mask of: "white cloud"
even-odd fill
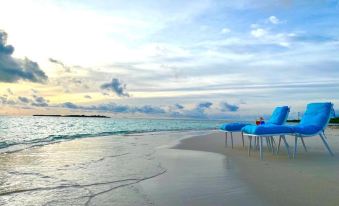
[[[223,28],[221,31],[222,34],[226,34],[231,32],[232,31],[228,28]]]
[[[292,32],[290,33],[285,33],[283,32],[279,33],[275,33],[267,29],[263,28],[252,28],[252,30],[250,32],[251,35],[259,40],[258,44],[259,43],[266,44],[272,44],[279,45],[283,47],[290,47],[291,43],[293,42],[292,38],[296,36],[296,34]]]
[[[267,30],[260,28],[255,29],[251,30],[251,35],[257,38],[259,38],[265,36],[267,34]]]
[[[282,22],[275,16],[270,16],[268,19],[269,22],[273,24],[278,24]]]

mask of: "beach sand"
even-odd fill
[[[167,169],[167,172],[160,176],[144,181],[140,183],[140,190],[152,200],[154,205],[165,206],[179,205],[186,206],[225,205],[240,206],[245,205],[262,206],[266,204],[258,198],[256,194],[249,188],[247,184],[239,179],[236,174],[236,169],[232,161],[224,155],[214,153],[188,150],[170,149],[161,149],[158,153],[158,158],[163,166]]]
[[[275,156],[266,150],[264,154],[264,161],[259,160],[258,152],[253,152],[249,158],[247,149],[242,148],[241,142],[241,138],[239,134],[234,135],[235,145],[234,150],[231,147],[225,148],[224,143],[225,138],[223,133],[214,133],[214,134],[196,137],[182,140],[180,144],[174,147],[175,149],[196,150],[219,153],[227,156],[234,164],[238,173],[237,177],[248,185],[262,201],[269,205],[312,205],[316,206],[323,205],[339,206],[339,154],[333,157],[329,156],[322,143],[320,138],[314,138],[304,139],[308,148],[308,152],[304,151],[300,142],[298,155],[296,159],[288,159],[284,148],[282,144],[280,155]],[[330,129],[327,130],[328,140],[332,149],[335,153],[339,153],[339,139],[338,129]],[[287,138],[292,149],[294,137]]]
[[[257,152],[253,152],[253,156],[247,156],[247,149],[242,148],[239,136],[234,135],[235,145],[234,149],[224,147],[224,134],[214,131],[207,131],[208,135],[197,136],[199,132],[171,132],[138,134],[125,136],[111,136],[80,139],[26,149],[21,151],[0,154],[0,205],[136,205],[158,205],[162,206],[177,205],[250,205],[254,206],[277,205],[339,205],[339,155],[331,157],[327,154],[318,138],[305,139],[309,152],[300,151],[297,159],[289,160],[283,148],[278,156],[274,156],[265,150],[264,161],[260,161]],[[328,129],[328,138],[334,152],[339,152],[338,130]]]

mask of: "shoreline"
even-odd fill
[[[253,151],[252,156],[248,157],[247,149],[242,148],[240,136],[234,134],[234,149],[224,147],[224,133],[212,131],[144,133],[119,136],[101,137],[78,139],[27,149],[13,153],[0,153],[0,161],[3,166],[0,175],[5,182],[0,188],[0,195],[3,199],[3,204],[11,205],[12,200],[19,204],[26,204],[39,205],[52,202],[75,204],[111,205],[112,201],[120,205],[158,205],[162,206],[181,205],[249,205],[257,206],[274,205],[312,205],[336,205],[339,201],[339,176],[337,172],[339,168],[339,155],[333,158],[328,155],[317,138],[305,140],[310,152],[304,153],[300,144],[300,152],[298,158],[294,160],[289,160],[283,146],[280,155],[274,156],[265,150],[264,161],[259,160],[258,153]],[[335,137],[339,134],[337,129],[328,129],[327,134],[334,153],[339,151],[339,140]],[[287,138],[291,145],[292,138]],[[244,144],[247,145],[247,137]]]
[[[210,152],[222,154],[230,158],[237,168],[238,176],[243,181],[258,195],[260,199],[265,201],[270,205],[294,205],[298,206],[303,205],[327,205],[334,206],[338,205],[339,183],[339,156],[330,157],[325,150],[319,138],[304,139],[310,152],[303,152],[300,144],[299,149],[299,153],[297,159],[288,160],[284,147],[281,147],[281,151],[278,156],[274,156],[268,151],[264,151],[264,161],[259,160],[258,153],[254,151],[249,158],[247,149],[242,148],[240,135],[234,133],[234,149],[224,147],[224,133],[219,132],[211,134],[184,139],[172,149],[191,150]],[[339,151],[339,140],[335,139],[336,134],[334,129],[328,129],[328,138],[334,151]],[[293,145],[292,138],[287,138],[291,148]],[[245,146],[249,144],[245,136]]]
[[[13,153],[0,153],[0,162],[2,166],[0,172],[0,178],[3,182],[0,186],[0,205],[46,205],[50,204],[63,205],[112,205],[112,201],[120,205],[154,205],[150,196],[155,195],[154,199],[161,196],[155,192],[151,194],[144,191],[141,185],[147,182],[151,182],[163,177],[174,174],[174,178],[177,179],[176,174],[172,169],[164,167],[163,159],[159,158],[160,153],[170,155],[169,147],[184,137],[188,138],[202,134],[211,133],[206,131],[194,132],[167,132],[101,137],[78,139],[24,149]],[[223,165],[224,156],[215,154],[207,155],[200,152],[188,152],[182,151],[183,157],[187,157],[186,161],[192,163],[194,156],[201,158],[196,159],[199,163],[201,159],[205,159],[215,167],[220,167],[216,174],[223,174],[224,170]],[[207,192],[203,189],[197,190],[198,194]],[[212,203],[216,198],[206,198]],[[185,179],[189,186],[192,179]],[[196,188],[200,187],[201,183],[196,182]],[[185,168],[186,164],[177,169]],[[191,168],[187,168],[187,175]],[[205,175],[210,175],[208,170]],[[211,179],[206,179],[207,184]],[[167,186],[162,183],[162,188]],[[172,205],[171,199],[168,205]],[[178,197],[175,193],[174,197]],[[175,187],[168,187],[170,189]]]

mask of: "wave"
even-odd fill
[[[196,129],[191,128],[189,129],[164,129],[136,130],[128,131],[124,130],[108,132],[93,133],[83,134],[59,135],[50,135],[44,138],[28,140],[19,142],[12,142],[4,141],[0,142],[0,153],[7,152],[5,153],[15,152],[32,147],[40,146],[67,141],[84,138],[99,137],[115,135],[125,135],[143,133],[159,132],[163,132],[168,131],[168,132],[181,131],[191,131]],[[199,127],[199,130],[207,130],[216,129],[214,128],[208,128],[200,129]],[[12,148],[15,147],[17,148]],[[8,149],[11,148],[13,149]]]

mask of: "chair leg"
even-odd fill
[[[334,154],[330,148],[328,144],[327,139],[324,133],[320,133],[320,136],[324,144],[328,151],[331,156],[334,156]]]
[[[242,138],[242,143],[244,149],[245,146],[244,139],[243,132],[241,132]]]
[[[296,158],[297,154],[298,140],[298,136],[295,136],[295,142],[294,149],[293,158]]]
[[[275,147],[274,143],[275,145],[274,138],[272,136],[270,138],[269,136],[272,148],[272,153],[274,156],[275,152]]]
[[[228,140],[227,142],[228,136],[226,131],[225,134],[225,147],[229,146],[227,144]]]
[[[257,145],[257,137],[254,137],[254,149],[256,149]]]
[[[276,146],[276,144],[275,140],[273,136],[271,136],[272,145],[275,146]]]
[[[268,137],[265,137],[267,148],[270,153],[271,149],[270,142]]]
[[[263,160],[263,138],[261,135],[259,138],[260,143],[259,147],[260,151],[260,159]]]
[[[284,142],[286,150],[287,150],[288,156],[290,159],[291,157],[289,147],[289,146],[286,140],[285,135],[283,135],[281,136]]]
[[[280,135],[279,138],[277,149],[277,156],[279,154],[281,142],[282,137]]]
[[[300,136],[301,141],[304,148],[305,152],[308,152],[303,138],[304,137]]]
[[[252,146],[252,136],[248,136],[249,140],[248,156],[249,155],[250,157],[250,154]]]
[[[230,132],[231,138],[231,146],[233,150],[233,137],[232,132]]]

